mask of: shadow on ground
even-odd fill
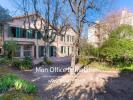
[[[70,82],[66,84],[62,83],[58,85],[53,86],[51,84],[48,84],[45,89],[44,92],[46,96],[47,93],[47,97],[44,97],[45,99],[50,100],[133,100],[133,72],[126,70],[119,72],[117,77],[112,76],[108,77],[100,77],[101,76],[103,75],[104,76],[104,73],[101,72],[95,73],[92,74],[97,74],[93,76],[94,78],[93,80],[87,80],[85,83],[85,85],[83,85],[84,83],[80,85],[80,83],[75,84],[74,80],[78,78],[78,76],[71,82]],[[90,74],[87,76],[86,76],[88,79],[92,77],[92,76],[89,76]],[[50,89],[46,89],[46,88],[50,86],[48,85],[52,86]],[[107,72],[105,76],[107,76],[108,73]],[[100,78],[95,78],[97,77],[98,77]],[[57,81],[59,81],[58,78]],[[100,80],[98,79],[101,78]]]

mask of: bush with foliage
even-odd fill
[[[25,57],[21,63],[20,69],[23,70],[27,70],[32,68],[32,59],[29,57]]]
[[[22,63],[22,61],[18,59],[16,59],[12,61],[12,66],[18,68],[19,70]]]
[[[19,79],[14,82],[14,86],[16,90],[21,90],[26,92],[27,93],[35,93],[36,91],[36,86],[29,82],[25,80]]]
[[[12,74],[8,74],[6,75],[1,77],[0,80],[0,93],[6,92],[7,91],[12,88],[13,89],[14,89],[26,92],[27,93],[36,93],[37,89],[37,87],[33,84],[25,80],[20,79],[17,75]]]
[[[25,57],[23,60],[15,59],[12,61],[12,67],[15,67],[21,70],[27,70],[32,68],[32,59],[29,57]]]
[[[97,48],[89,44],[86,40],[82,40],[80,44],[80,50],[79,63],[86,65],[87,65],[92,61],[96,60],[99,55],[99,48]]]
[[[11,88],[14,84],[15,80],[19,78],[15,75],[13,74],[9,74],[7,75],[6,75],[0,78],[0,93],[2,93],[6,91]]]
[[[90,62],[88,58],[81,57],[80,56],[79,63],[84,65],[88,65]]]
[[[112,63],[113,64],[117,65],[122,64],[128,64],[131,62],[126,62],[129,60],[127,59],[132,59],[133,57],[133,39],[132,41],[133,35],[133,28],[131,26],[127,25],[123,25],[119,27],[113,31],[112,32],[110,35],[108,40],[106,41],[105,42],[101,48],[100,46],[100,54],[99,52],[100,57],[102,57],[106,60],[110,60]]]
[[[50,59],[44,57],[43,62],[41,64],[45,65],[49,65],[53,63]]]
[[[12,58],[19,47],[17,43],[18,42],[12,41],[5,41],[3,46],[4,50],[5,57],[6,55],[8,58]]]
[[[4,57],[0,59],[0,64],[8,65],[8,66],[12,64],[12,60],[10,58]]]

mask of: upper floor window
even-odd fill
[[[74,36],[72,36],[72,42],[74,42]]]
[[[41,39],[42,36],[40,32],[36,33],[37,32],[33,29],[31,29],[27,30],[23,28],[13,27],[9,27],[9,37],[20,38],[26,38],[33,39],[38,38],[36,39]],[[37,33],[37,38],[36,36]]]
[[[69,35],[67,35],[67,42],[69,42]]]

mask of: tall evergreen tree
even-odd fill
[[[0,5],[0,21],[7,20],[11,18],[11,16],[9,14],[9,10],[4,8]]]

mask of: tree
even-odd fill
[[[75,65],[76,57],[78,56],[79,46],[80,41],[80,37],[83,31],[84,27],[86,24],[89,25],[95,22],[93,22],[93,21],[88,18],[90,17],[89,14],[93,14],[90,16],[93,17],[98,14],[103,10],[101,10],[104,6],[105,8],[105,3],[107,6],[107,2],[105,0],[101,0],[97,1],[99,0],[66,0],[66,2],[68,1],[68,2],[70,6],[70,8],[72,12],[72,17],[71,17],[73,21],[70,21],[74,23],[71,23],[71,24],[73,28],[77,34],[77,36],[75,40],[76,40],[74,44],[74,48],[72,56],[71,66],[73,70],[75,69]],[[90,13],[92,12],[95,14]],[[72,73],[73,75],[73,72]]]
[[[9,15],[9,10],[8,10],[4,8],[0,5],[0,21],[1,21],[5,20],[3,21],[8,20],[12,17]]]
[[[3,22],[8,20],[11,19],[11,15],[10,17],[9,12],[8,10],[4,8],[0,5],[0,39],[2,42],[0,44],[0,48],[2,45],[3,40],[1,39],[3,39],[2,37],[3,33],[2,35],[4,28],[3,30],[4,26],[3,28]]]
[[[132,41],[133,35],[133,27],[129,25],[123,25],[119,27],[112,31],[109,36],[108,40],[106,40],[102,46],[100,48],[100,54],[103,58],[104,57],[105,60],[108,60],[112,62],[113,63],[114,63],[114,59],[126,59],[126,58],[128,59],[133,58],[133,39]]]
[[[12,59],[12,58],[16,52],[19,47],[17,43],[14,41],[5,41],[3,46],[4,48],[4,53],[6,57],[7,55],[7,57]]]
[[[65,34],[67,30],[69,25],[68,26],[67,20],[68,18],[65,13],[63,9],[63,4],[62,0],[31,0],[21,0],[15,3],[21,7],[19,7],[23,12],[25,17],[24,26],[25,28],[30,29],[34,27],[36,31],[36,32],[40,32],[42,34],[42,38],[46,44],[47,47],[46,52],[46,57],[49,57],[49,47],[52,42],[54,42],[57,35],[65,35]],[[31,13],[35,13],[34,20],[32,23],[29,16],[30,12]],[[38,22],[40,22],[39,26],[41,27],[38,27]],[[31,27],[32,25],[30,24],[33,24],[33,27]]]

